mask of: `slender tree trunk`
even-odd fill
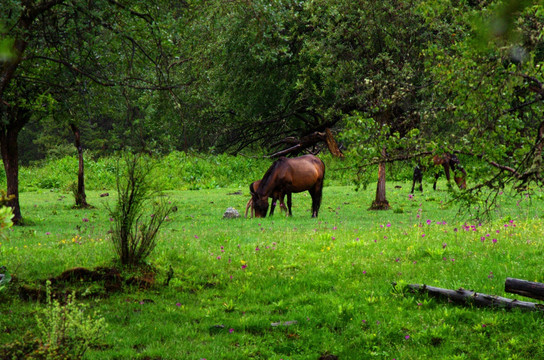
[[[369,210],[389,210],[390,206],[386,198],[386,169],[385,162],[381,162],[379,165],[378,174],[378,181],[377,186],[376,197]],[[385,158],[386,154],[386,149],[384,146],[382,149],[382,157]]]
[[[22,216],[19,202],[18,165],[18,136],[21,129],[28,121],[30,117],[30,111],[19,108],[11,108],[6,114],[8,122],[0,127],[0,150],[6,174],[7,184],[7,197],[9,198],[8,205],[12,208],[13,214],[12,220],[14,224],[19,224],[22,220]]]
[[[78,173],[78,177],[77,192],[74,194],[77,207],[88,207],[89,205],[86,200],[86,197],[84,181],[84,167],[83,150],[81,145],[80,132],[79,128],[73,124],[70,124],[70,126],[75,138],[75,146],[78,152],[79,166]]]

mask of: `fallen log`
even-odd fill
[[[432,296],[446,298],[457,303],[472,304],[478,306],[494,307],[511,309],[514,308],[520,308],[525,310],[540,311],[544,311],[544,305],[501,297],[499,296],[483,294],[461,288],[457,290],[445,289],[431,286],[415,284],[408,285],[408,287],[414,291],[425,292]]]
[[[512,293],[540,300],[544,300],[544,284],[535,282],[531,282],[526,280],[511,278],[506,278],[505,285],[505,292]]]

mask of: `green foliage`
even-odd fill
[[[46,283],[47,303],[45,308],[39,311],[36,316],[37,328],[37,334],[39,341],[43,346],[41,350],[44,354],[43,359],[80,359],[89,348],[105,336],[106,324],[105,319],[96,313],[89,314],[88,311],[89,306],[85,304],[76,302],[75,293],[68,295],[65,304],[61,305],[59,301],[52,298],[50,281]]]
[[[14,58],[14,55],[12,51],[14,39],[9,37],[3,37],[3,35],[1,39],[0,37],[0,62],[5,62],[10,60]],[[4,25],[2,19],[0,19],[0,34],[4,34],[5,32]]]
[[[11,280],[11,276],[7,271],[6,267],[4,266],[0,266],[0,293],[4,290]]]
[[[167,155],[155,157],[156,166],[151,170],[153,180],[164,190],[196,190],[235,187],[246,189],[251,182],[261,178],[274,160],[261,157],[202,154],[173,151]],[[73,184],[77,180],[78,160],[76,156],[68,156],[20,168],[20,188],[24,191],[34,191],[47,190],[63,192],[67,191],[71,193]],[[90,190],[107,190],[115,187],[116,177],[117,157],[94,157],[92,153],[85,153],[85,189]],[[353,167],[357,159],[351,158],[339,160],[326,153],[318,155],[324,160],[327,167],[326,181],[331,184],[350,184],[353,180]],[[0,170],[0,186],[5,186],[5,177]]]
[[[6,205],[7,197],[5,196],[5,192],[1,191],[2,195],[0,198],[1,207],[0,208],[0,237],[4,239],[8,238],[7,237],[7,231],[13,224],[11,220],[12,214],[12,209],[7,206]]]
[[[5,206],[7,199],[5,195],[5,192],[1,191],[1,196],[0,201],[2,204],[0,208],[0,239],[4,240],[8,240],[8,235],[7,230],[12,227],[13,223],[11,220],[12,216],[12,211],[10,207]],[[4,264],[5,258],[5,252],[4,248],[0,242],[0,293],[6,289],[11,280],[11,276]]]
[[[36,322],[33,326],[32,330],[36,335],[29,331],[23,336],[12,342],[5,344],[0,350],[0,358],[5,359],[53,360],[73,360],[82,359],[85,353],[93,346],[97,345],[107,334],[107,324],[104,318],[96,311],[90,312],[89,305],[75,301],[75,292],[68,296],[63,303],[52,297],[50,280],[46,282],[46,298],[47,302],[44,308],[39,308],[34,317]]]
[[[541,152],[536,145],[541,142],[540,127],[542,117],[541,94],[535,87],[540,87],[543,81],[541,68],[544,58],[540,55],[544,40],[537,28],[544,24],[542,6],[521,1],[491,2],[488,12],[476,7],[466,7],[464,13],[452,18],[448,18],[439,25],[436,17],[426,18],[434,26],[447,26],[464,31],[455,31],[450,34],[451,44],[432,44],[424,51],[426,66],[429,76],[439,89],[448,89],[439,93],[430,88],[439,103],[444,104],[444,111],[426,113],[426,129],[432,132],[447,134],[445,141],[467,155],[464,160],[474,166],[472,173],[477,173],[477,179],[481,185],[473,187],[472,193],[473,201],[492,203],[485,192],[479,192],[482,186],[493,188],[498,194],[507,183],[514,183],[521,192],[533,183],[542,184]]]

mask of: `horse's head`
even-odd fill
[[[453,168],[455,168],[455,165],[461,164],[458,158],[455,154],[445,154],[446,158],[448,159],[449,165]]]
[[[262,217],[262,218],[266,217],[269,205],[267,197],[261,197],[255,194],[252,198],[254,210],[255,210],[255,217],[259,218]]]
[[[269,204],[268,203],[268,197],[263,197],[257,194],[258,189],[260,184],[260,179],[249,185],[250,191],[252,197],[250,201],[252,202],[251,206],[254,211],[256,217],[266,217],[267,212]]]

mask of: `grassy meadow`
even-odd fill
[[[530,196],[500,195],[500,206],[491,222],[479,223],[460,217],[456,205],[450,203],[445,181],[439,182],[439,191],[433,191],[429,182],[423,183],[426,191],[409,197],[409,181],[388,181],[387,195],[393,210],[377,212],[367,210],[375,194],[374,186],[358,191],[344,182],[347,176],[331,175],[325,187],[319,219],[310,218],[311,199],[307,193],[293,194],[293,217],[285,218],[278,210],[272,218],[246,219],[242,217],[249,195],[247,184],[258,178],[247,169],[257,167],[256,173],[266,170],[266,162],[234,170],[229,176],[235,179],[230,186],[217,176],[215,186],[174,186],[164,193],[178,209],[160,232],[157,247],[148,260],[154,278],[144,286],[126,281],[117,291],[106,291],[100,281],[72,281],[65,289],[76,289],[79,299],[108,324],[102,338],[85,353],[84,359],[335,359],[486,359],[544,359],[544,317],[542,313],[462,306],[407,291],[403,284],[424,284],[453,289],[461,287],[484,293],[516,298],[503,292],[506,276],[544,282],[541,261],[544,252],[542,214],[544,203],[540,190]],[[87,192],[92,209],[73,209],[73,197],[65,187],[28,185],[20,197],[25,225],[10,230],[7,239],[0,240],[0,262],[14,278],[0,294],[0,346],[6,346],[36,331],[36,313],[45,306],[42,302],[21,299],[21,287],[43,287],[43,281],[74,267],[94,268],[115,266],[115,258],[109,237],[110,221],[104,203],[115,201],[112,183],[100,181]],[[239,219],[222,219],[226,207],[235,207],[242,215]],[[120,269],[124,279],[131,278],[131,269]],[[24,171],[43,171],[37,168]]]

